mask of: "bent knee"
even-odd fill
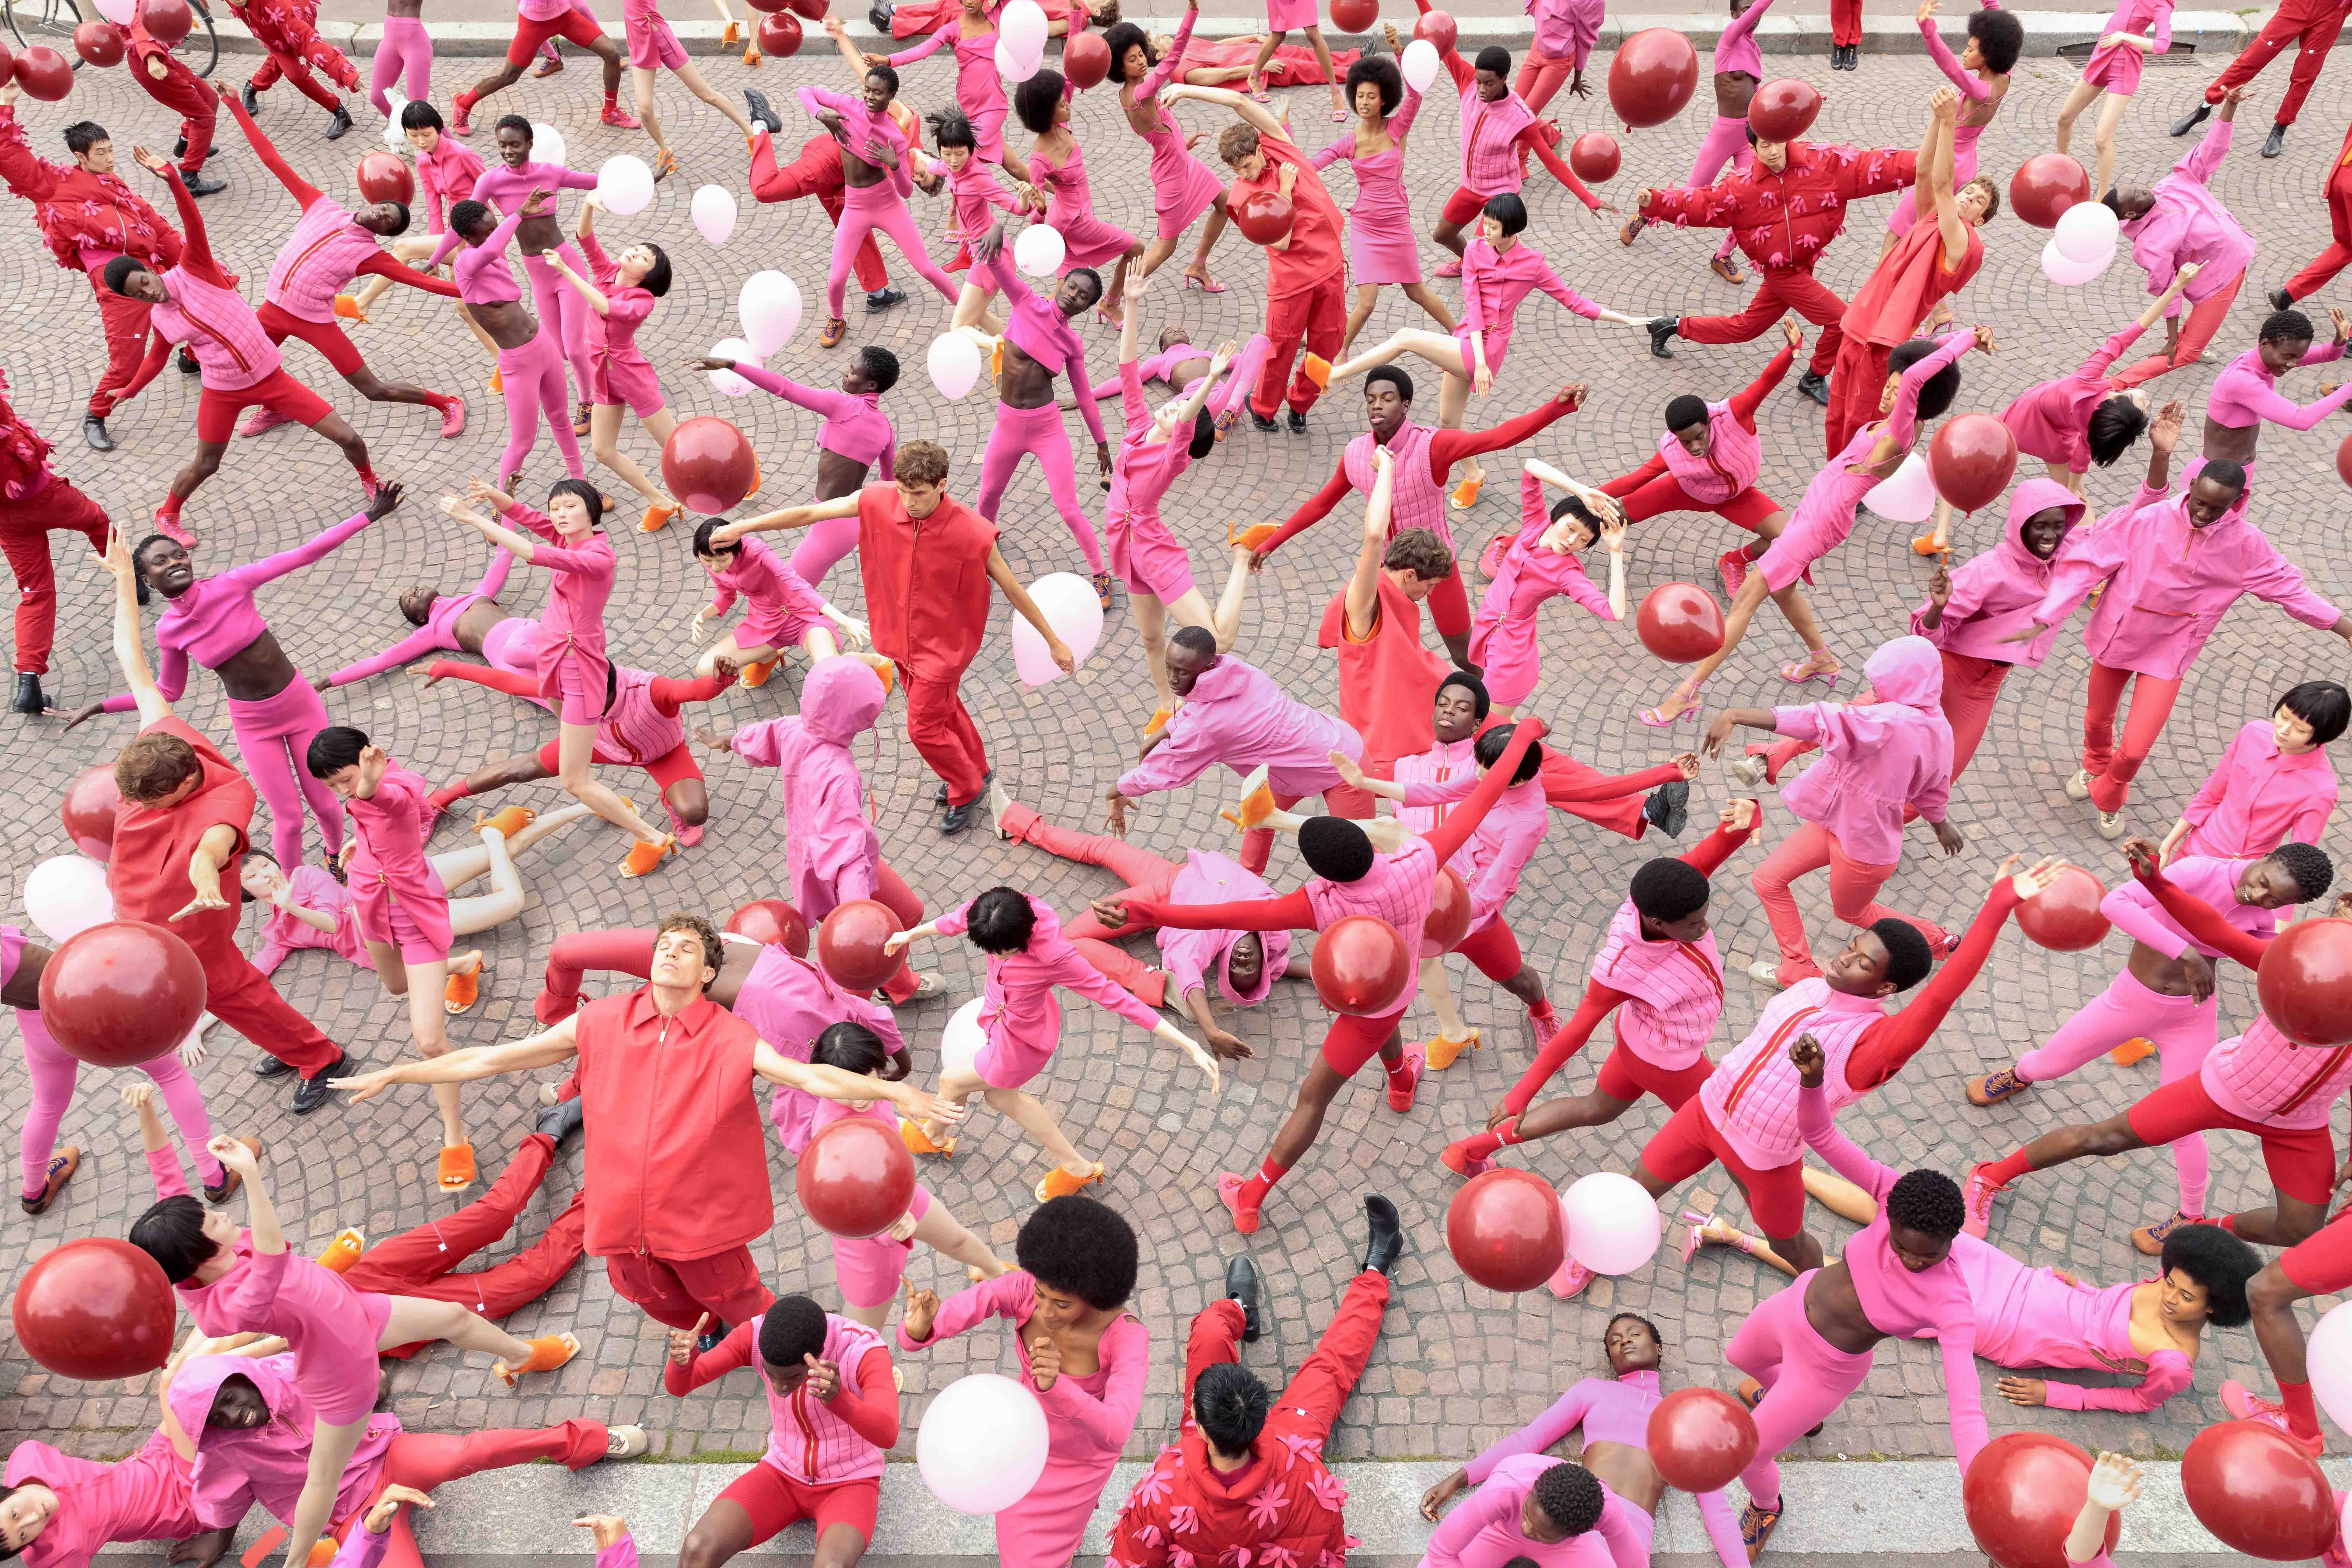
[[[2294,1282],[2277,1261],[2272,1261],[2252,1277],[2245,1289],[2249,1307],[2257,1314],[2286,1312],[2294,1302],[2306,1298],[2310,1294]]]

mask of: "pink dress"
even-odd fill
[[[2181,1352],[2166,1350],[2143,1358],[2133,1347],[2130,1331],[2132,1299],[2137,1285],[2130,1281],[2099,1289],[2069,1282],[2051,1268],[2030,1267],[1985,1240],[1963,1234],[1954,1239],[1951,1256],[1965,1279],[1976,1313],[1975,1353],[1999,1365],[2014,1369],[2059,1368],[2137,1375],[2144,1381],[2129,1387],[2096,1387],[2051,1381],[2045,1384],[2045,1402],[2052,1409],[2152,1410],[2189,1386],[2194,1363]]]
[[[1129,125],[1142,136],[1150,150],[1150,177],[1153,191],[1156,237],[1175,239],[1223,194],[1223,182],[1187,147],[1185,133],[1171,114],[1157,102],[1157,93],[1181,70],[1198,13],[1188,6],[1168,49],[1130,89],[1132,104],[1126,109]]]
[[[1516,310],[1528,294],[1539,289],[1577,315],[1596,321],[1601,308],[1562,283],[1543,256],[1522,238],[1500,253],[1484,237],[1472,239],[1464,254],[1462,279],[1463,312],[1456,336],[1467,369],[1473,365],[1470,339],[1480,337],[1488,371],[1499,374],[1516,322]]]
[[[2257,720],[2245,724],[2231,741],[2200,789],[2180,816],[2192,828],[2179,853],[2226,859],[2250,858],[2266,856],[2288,839],[2316,845],[2326,828],[2339,798],[2338,780],[2324,747],[2291,755],[2279,751],[2270,720]]]
[[[1035,922],[1026,948],[1017,953],[988,953],[981,1025],[987,1040],[975,1058],[974,1069],[992,1088],[1020,1089],[1045,1068],[1060,1041],[1062,1012],[1054,989],[1058,985],[1084,996],[1149,1031],[1158,1026],[1158,1013],[1098,972],[1062,933],[1057,913],[1038,900],[1028,899]],[[940,934],[958,935],[967,931],[969,900],[933,922]]]
[[[72,1458],[34,1439],[18,1442],[9,1454],[0,1484],[11,1488],[37,1482],[57,1494],[58,1507],[36,1539],[23,1549],[18,1559],[28,1568],[88,1568],[98,1552],[110,1544],[145,1541],[187,1539],[205,1529],[194,1511],[192,1468],[178,1457],[165,1434],[158,1429],[135,1453],[111,1465]]]
[[[962,35],[963,14],[961,5],[951,4],[943,21],[925,42],[889,56],[889,64],[899,68],[931,56],[944,44],[951,44],[957,67],[955,100],[973,129],[980,160],[1001,165],[1004,159],[1003,130],[1009,107],[993,57],[999,35],[994,25],[1003,8],[1000,5],[984,9],[991,29],[971,37]],[[966,239],[978,237],[967,231]]]
[[[912,1249],[912,1241],[894,1241],[885,1235],[862,1239],[834,1236],[830,1238],[836,1282],[845,1302],[853,1307],[869,1308],[888,1303],[898,1295]],[[809,1136],[837,1121],[851,1118],[872,1120],[897,1133],[898,1118],[888,1102],[877,1102],[858,1110],[839,1101],[814,1099]],[[907,1212],[919,1222],[929,1211],[934,1200],[929,1190],[918,1182]],[[780,1107],[784,1091],[779,1090],[774,1105]]]
[[[2116,394],[2108,383],[2108,370],[2137,340],[2144,331],[2136,321],[2108,338],[2102,346],[2084,360],[2073,375],[2040,383],[2021,395],[2003,410],[2000,417],[2015,437],[2021,455],[2064,465],[2072,474],[2084,474],[2092,464],[2086,437],[2087,421],[2099,404]]]
[[[674,70],[687,62],[687,56],[679,40],[659,9],[658,0],[625,0],[623,8],[628,62],[633,68],[650,69],[661,65]]]
[[[1049,1451],[1044,1472],[1027,1496],[996,1515],[996,1540],[1002,1562],[1009,1565],[1066,1564],[1076,1552],[1097,1504],[1136,1422],[1150,1371],[1149,1332],[1135,1317],[1123,1315],[1104,1331],[1098,1345],[1099,1370],[1084,1377],[1063,1373],[1037,1398],[1048,1420]],[[1004,1319],[1016,1329],[1012,1338],[1024,1387],[1032,1387],[1027,1343],[1022,1333],[1034,1312],[1034,1277],[1018,1269],[952,1294],[940,1305],[930,1341],[918,1345],[898,1329],[898,1344],[913,1352],[969,1331],[992,1316]]]
[[[446,960],[453,941],[446,889],[423,848],[438,810],[428,801],[428,781],[396,764],[387,769],[373,798],[352,797],[346,804],[358,840],[347,869],[356,924],[362,940],[393,945],[404,962],[426,963]]]
[[[581,247],[593,270],[591,277],[607,300],[608,311],[601,316],[590,310],[583,328],[592,372],[592,385],[585,390],[589,403],[604,406],[626,405],[641,420],[659,412],[667,405],[658,375],[634,339],[654,309],[655,297],[644,288],[618,286],[618,269],[592,233],[580,236]]]
[[[1602,620],[1617,619],[1604,591],[1590,580],[1578,555],[1561,553],[1542,547],[1538,542],[1550,525],[1543,484],[1532,475],[1521,475],[1522,528],[1502,554],[1472,624],[1469,658],[1482,668],[1489,697],[1496,703],[1516,707],[1532,692],[1541,674],[1537,617],[1541,605],[1554,596],[1567,596]]]
[[[1265,14],[1269,31],[1279,33],[1318,26],[1318,11],[1316,0],[1265,0]]]
[[[755,535],[741,539],[733,563],[714,575],[714,596],[709,611],[713,618],[725,616],[740,596],[748,601],[745,617],[734,634],[736,645],[744,650],[764,647],[781,649],[798,646],[810,630],[829,626],[821,595]]]
[[[1313,167],[1319,172],[1340,161],[1349,162],[1358,183],[1358,195],[1348,215],[1349,258],[1356,285],[1419,284],[1424,279],[1418,255],[1418,239],[1403,172],[1404,143],[1423,101],[1423,94],[1407,85],[1399,109],[1386,124],[1392,146],[1379,154],[1359,155],[1353,130],[1342,135],[1312,157]]]
[[[1063,277],[1079,267],[1097,268],[1108,265],[1139,247],[1136,239],[1126,231],[1095,216],[1082,149],[1073,136],[1067,162],[1056,165],[1039,149],[1029,158],[1034,184],[1049,192],[1049,206],[1043,221],[1061,235],[1066,244],[1066,255],[1058,272]]]
[[[1111,487],[1105,510],[1109,566],[1133,595],[1149,595],[1166,605],[1181,598],[1196,585],[1188,552],[1159,515],[1161,498],[1191,464],[1192,424],[1171,430],[1164,442],[1150,443],[1154,416],[1135,361],[1123,361],[1118,370],[1126,432],[1114,456]]]
[[[2173,0],[2122,0],[2098,33],[2102,38],[2120,32],[2149,37],[2153,53],[2162,54],[2169,48]],[[2145,57],[2138,47],[2120,44],[2096,47],[2087,60],[2081,80],[2096,84],[2121,97],[2135,94],[2142,75]]]
[[[541,694],[557,708],[560,720],[564,724],[595,725],[610,705],[612,667],[607,658],[604,613],[617,578],[617,557],[608,538],[600,527],[575,543],[565,541],[544,514],[519,502],[505,518],[548,542],[551,548],[534,552],[531,563],[555,573],[549,601],[541,617],[534,672]]]

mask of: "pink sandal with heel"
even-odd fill
[[[1688,704],[1681,712],[1670,717],[1662,717],[1659,709],[1654,707],[1639,710],[1636,715],[1638,721],[1650,728],[1668,728],[1686,719],[1696,721],[1701,710],[1700,699],[1704,689],[1704,681],[1685,693],[1677,689],[1677,695]]]

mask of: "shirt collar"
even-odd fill
[[[625,1021],[632,1032],[661,1028],[665,1024],[674,1023],[688,1035],[698,1034],[718,1009],[706,994],[697,997],[686,1009],[666,1020],[655,1005],[652,986],[649,981],[631,994],[626,1004]]]

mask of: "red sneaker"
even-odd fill
[[[1240,1195],[1246,1183],[1244,1178],[1227,1173],[1220,1173],[1216,1188],[1221,1201],[1228,1210],[1236,1231],[1244,1236],[1256,1233],[1260,1226],[1260,1210],[1255,1206],[1244,1206],[1240,1201]]]
[[[442,425],[440,432],[441,438],[453,438],[463,433],[467,419],[467,406],[462,397],[453,397],[442,413]]]
[[[190,550],[195,548],[199,541],[196,533],[175,518],[169,516],[160,506],[153,515],[152,525],[155,531],[168,536]]]
[[[1727,597],[1736,598],[1750,565],[1740,550],[1737,548],[1725,552],[1717,561],[1718,571],[1725,584]]]
[[[454,134],[461,138],[470,137],[474,131],[469,119],[472,101],[461,92],[453,102],[453,112],[446,128]]]
[[[1447,1145],[1441,1154],[1441,1161],[1448,1169],[1464,1177],[1474,1177],[1496,1167],[1492,1156],[1475,1156],[1467,1152],[1467,1146],[1475,1140],[1464,1139]]]
[[[600,116],[603,125],[625,130],[641,130],[641,123],[637,119],[622,109],[615,102],[606,104]]]
[[[2235,1419],[2255,1421],[2272,1426],[2315,1458],[2325,1451],[2325,1436],[2307,1439],[2297,1436],[2290,1429],[2286,1414],[2283,1405],[2256,1394],[2252,1389],[2235,1380],[2225,1380],[2221,1386],[2220,1396],[2226,1412]]]
[[[1392,1077],[1387,1091],[1387,1100],[1391,1109],[1400,1113],[1411,1111],[1416,1089],[1424,1069],[1425,1058],[1419,1047],[1408,1047],[1404,1053],[1404,1086],[1401,1091]]]

